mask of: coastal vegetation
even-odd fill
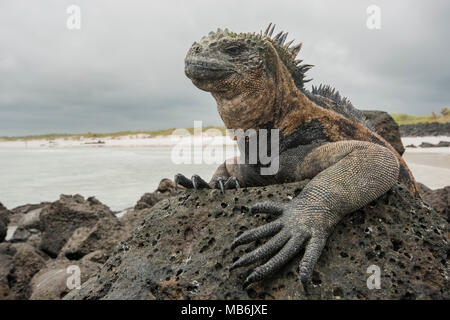
[[[442,108],[439,114],[435,113],[434,111],[429,115],[414,116],[406,114],[391,114],[391,115],[398,125],[414,124],[421,123],[430,123],[434,122],[443,123],[450,123],[450,108]]]
[[[149,137],[168,136],[174,132],[175,128],[170,128],[168,129],[156,130],[148,131],[144,130],[130,131],[121,131],[109,133],[92,133],[92,132],[77,134],[69,134],[71,133],[63,134],[60,133],[37,135],[10,137],[0,137],[0,140],[11,141],[46,140],[51,140],[60,139],[71,140],[113,138],[117,138],[129,136],[145,136]],[[405,114],[391,114],[391,115],[398,125],[402,125],[422,123],[430,123],[434,122],[443,123],[450,123],[450,108],[442,108],[439,114],[433,112],[428,115],[422,115],[416,116]],[[225,126],[206,126],[202,128],[203,133],[209,129],[218,129],[225,135]],[[189,133],[193,134],[195,128],[187,128]]]

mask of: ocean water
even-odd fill
[[[177,173],[182,173],[189,177],[196,173],[208,181],[218,166],[214,164],[174,164],[171,160],[171,147],[80,147],[78,148],[0,148],[0,202],[10,209],[23,204],[57,200],[60,194],[80,194],[85,197],[94,196],[113,210],[121,210],[134,205],[144,193],[154,191],[162,178],[172,178]]]
[[[153,192],[162,178],[172,178],[177,173],[182,173],[189,177],[193,174],[198,174],[208,181],[214,172],[218,165],[209,159],[209,163],[195,164],[175,164],[171,159],[172,147],[155,146],[147,147],[127,147],[89,146],[91,147],[31,148],[14,148],[0,147],[0,202],[10,209],[20,205],[45,201],[54,201],[58,199],[60,194],[80,194],[85,197],[94,196],[113,210],[118,211],[134,206],[140,197],[146,192]],[[450,184],[450,148],[442,148],[424,149],[407,149],[404,157],[417,180],[432,188],[439,188]]]

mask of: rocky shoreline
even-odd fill
[[[85,198],[80,195],[61,195],[59,201],[21,206],[11,210],[6,209],[0,202],[0,300],[5,299],[60,299],[70,291],[66,281],[71,277],[70,266],[75,266],[80,269],[81,283],[85,281],[104,264],[118,243],[130,236],[137,225],[143,209],[129,209],[126,214],[119,217],[106,206],[93,197]],[[167,185],[168,180],[164,179],[156,191],[144,195],[135,207],[149,208],[159,201],[174,194],[173,185]],[[13,232],[10,238],[5,239],[9,227]]]
[[[432,123],[422,123],[403,125],[399,126],[400,133],[402,137],[411,137],[434,136],[450,136],[450,123],[442,123],[434,122]]]
[[[18,227],[10,240],[0,243],[0,299],[255,299],[449,299],[448,264],[449,245],[448,234],[450,186],[437,190],[432,190],[421,184],[425,201],[413,199],[400,184],[373,203],[345,218],[332,235],[315,271],[312,294],[306,295],[297,278],[297,258],[272,278],[243,290],[241,283],[251,268],[229,273],[228,268],[237,257],[254,248],[254,243],[233,251],[228,248],[233,238],[244,231],[275,218],[261,213],[252,217],[248,212],[251,202],[263,200],[288,201],[299,193],[308,181],[289,184],[231,190],[223,197],[217,189],[195,192],[184,190],[175,191],[170,179],[164,179],[155,192],[145,194],[135,207],[119,218],[104,205],[94,198],[85,199],[79,195],[70,196],[62,195],[58,201],[20,207],[9,211],[0,205],[0,221],[11,220]],[[366,284],[366,268],[371,265],[378,265],[382,271],[382,290],[368,290]],[[67,283],[71,276],[70,266],[79,268],[81,289],[69,289]]]
[[[450,141],[439,141],[439,142],[435,144],[428,142],[423,142],[419,145],[409,144],[411,145],[406,145],[406,148],[418,148],[416,147],[423,148],[446,148],[450,147]]]

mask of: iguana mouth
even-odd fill
[[[225,66],[217,61],[209,59],[203,58],[193,57],[195,58],[185,58],[185,72],[186,76],[192,80],[204,80],[221,79],[234,72],[232,68]]]

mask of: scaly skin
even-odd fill
[[[195,174],[190,180],[181,174],[175,175],[175,185],[180,184],[187,188],[220,188],[223,192],[227,189],[281,183],[311,179],[301,193],[287,205],[272,203],[257,203],[251,208],[251,212],[271,212],[281,215],[277,220],[242,234],[232,243],[233,247],[267,237],[271,237],[268,241],[252,252],[246,254],[232,265],[231,269],[263,261],[246,280],[246,285],[262,279],[275,272],[296,255],[304,245],[305,253],[299,266],[300,278],[305,288],[311,278],[313,269],[331,232],[344,216],[361,208],[384,194],[397,182],[403,183],[413,195],[419,196],[417,185],[405,162],[389,143],[379,136],[363,116],[349,101],[327,86],[315,88],[310,92],[304,88],[305,72],[312,66],[300,64],[301,60],[294,60],[302,45],[290,46],[291,42],[284,45],[288,33],[281,32],[272,38],[273,26],[269,25],[264,34],[240,34],[219,30],[193,44],[185,59],[185,73],[198,88],[210,92],[216,100],[219,113],[228,129],[278,129],[280,133],[279,171],[272,175],[260,175],[261,164],[238,163],[237,158],[228,160],[219,167],[209,183]],[[238,143],[242,156],[249,157],[248,148],[242,148],[246,143]]]

